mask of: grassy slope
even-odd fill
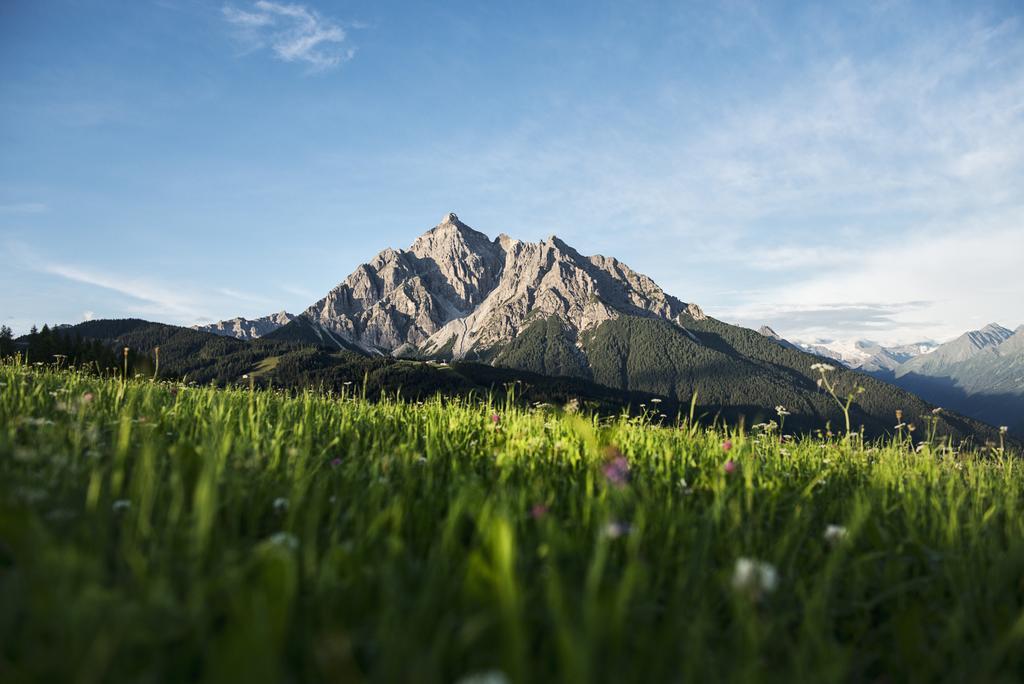
[[[810,368],[822,358],[785,347],[756,332],[710,319],[689,322],[687,331],[660,319],[626,316],[606,322],[583,335],[584,359],[555,319],[535,323],[495,357],[495,364],[540,373],[559,373],[583,377],[603,386],[665,396],[672,406],[687,405],[696,392],[700,413],[750,425],[776,418],[775,407],[782,404],[792,415],[787,419],[791,427],[805,431],[843,427],[843,416],[833,399],[817,388],[818,373]],[[863,426],[870,437],[892,433],[897,409],[902,410],[905,422],[921,426],[932,416],[932,406],[906,391],[873,378],[838,367],[833,374],[842,395],[864,386],[850,410],[853,428]],[[995,438],[995,430],[981,422],[947,412],[939,430],[958,438],[973,436],[979,443]]]
[[[515,681],[804,681],[1017,680],[1024,670],[1021,576],[1024,572],[1024,474],[1014,457],[945,454],[894,444],[865,449],[808,441],[781,447],[776,440],[731,434],[736,473],[723,471],[722,435],[711,431],[655,428],[638,419],[604,422],[469,403],[410,405],[144,383],[130,383],[0,365],[0,679],[7,681],[453,681],[469,673],[498,669]],[[770,562],[779,570],[779,588],[757,601],[729,586],[735,562],[744,555]],[[602,477],[603,447],[617,444],[630,463],[630,482],[617,488]],[[821,537],[827,524],[847,525],[847,541],[831,548]],[[628,523],[630,533],[614,538],[606,533],[611,522]],[[538,503],[549,509],[537,520],[529,512]]]

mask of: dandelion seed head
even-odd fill
[[[748,595],[754,600],[759,600],[763,594],[768,594],[774,592],[778,584],[778,574],[776,568],[769,563],[746,557],[737,558],[732,578],[732,586],[734,590]]]
[[[827,525],[823,535],[825,541],[830,544],[835,545],[845,540],[848,533],[847,528],[843,526],[834,524]]]

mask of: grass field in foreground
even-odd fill
[[[1016,457],[996,451],[958,453],[899,442],[864,446],[683,427],[655,427],[638,418],[604,421],[555,411],[435,401],[420,406],[306,394],[299,396],[100,379],[73,372],[2,364],[0,371],[0,680],[6,682],[563,681],[1020,681],[1024,676],[1024,471]]]

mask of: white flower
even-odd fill
[[[825,363],[815,363],[810,366],[811,370],[816,370],[824,373],[830,371],[835,370],[835,367]]]
[[[785,407],[781,405],[777,405],[775,408],[777,414],[782,417],[786,416],[791,414],[788,411]]]
[[[680,478],[678,485],[680,489],[684,495],[688,495],[692,494],[692,487],[689,486],[685,478]]]
[[[292,551],[298,550],[299,545],[299,541],[296,536],[287,532],[278,532],[269,537],[269,543],[280,546]]]
[[[734,590],[748,594],[756,600],[763,594],[771,593],[776,589],[778,582],[778,574],[776,568],[769,563],[741,556],[736,562],[732,579],[732,585]]]
[[[112,507],[113,512],[122,512],[128,510],[131,506],[131,501],[124,499],[120,499],[113,502]]]
[[[832,545],[836,545],[845,540],[848,533],[846,527],[829,523],[826,528],[823,535],[826,542]]]
[[[1008,431],[1008,427],[1006,426],[1000,426],[999,429],[1000,434],[1006,434]]]
[[[503,672],[496,670],[492,670],[482,672],[469,674],[459,679],[455,684],[509,684],[510,680]]]
[[[285,498],[279,497],[274,500],[273,505],[274,510],[278,512],[286,512],[289,507],[289,501]]]
[[[609,539],[616,539],[622,536],[629,534],[630,530],[630,527],[628,523],[619,522],[611,522],[607,524],[604,530],[604,536]]]
[[[662,399],[658,398],[653,398],[649,401],[651,401],[651,403],[662,403]]]

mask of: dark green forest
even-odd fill
[[[750,425],[779,419],[775,407],[784,406],[787,431],[841,430],[844,416],[833,398],[817,388],[818,372],[810,367],[821,358],[785,347],[755,332],[709,319],[688,322],[685,328],[657,319],[624,316],[607,322],[577,338],[556,319],[538,320],[511,343],[483,354],[491,363],[371,356],[346,348],[312,324],[300,322],[251,342],[139,319],[99,320],[55,328],[46,326],[16,340],[0,338],[6,354],[20,352],[30,362],[70,364],[100,373],[124,374],[128,374],[223,386],[235,384],[290,390],[313,389],[334,393],[357,392],[372,400],[386,394],[418,401],[438,394],[449,396],[515,395],[520,402],[562,405],[572,402],[601,413],[646,411],[667,422],[688,411],[695,396],[695,415],[706,421],[717,419]],[[851,408],[851,424],[872,438],[893,433],[897,410],[922,429],[934,419],[937,434],[984,441],[997,439],[992,427],[947,411],[935,419],[932,406],[904,390],[859,373],[837,367],[833,372],[841,395],[858,392]]]

